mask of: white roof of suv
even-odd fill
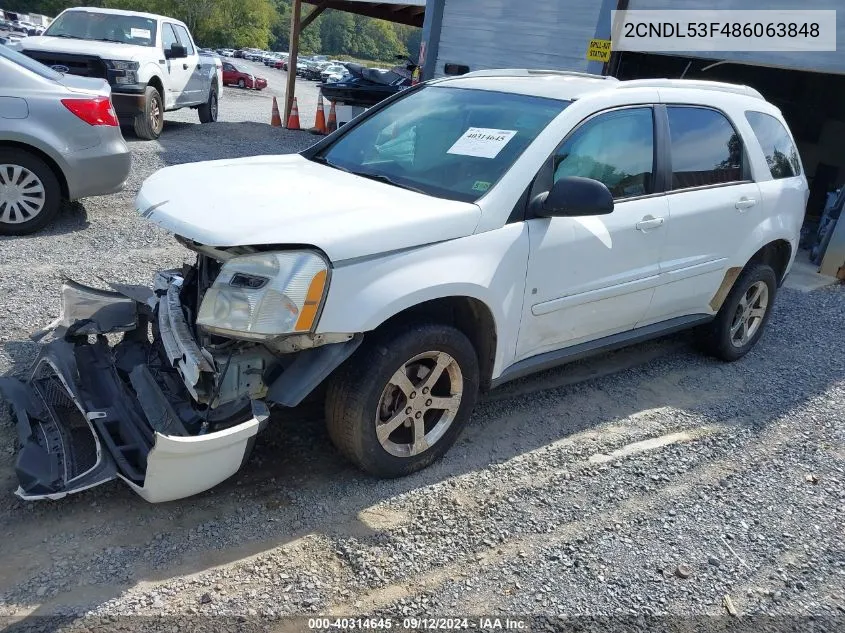
[[[86,11],[107,14],[131,16],[138,16],[158,20],[166,20],[183,25],[185,24],[179,20],[165,16],[139,11],[130,11],[118,9],[79,6],[67,9],[67,11]]]
[[[534,96],[562,99],[573,99],[588,93],[629,88],[683,88],[735,93],[759,99],[764,99],[760,92],[748,86],[712,81],[669,79],[648,79],[621,81],[613,77],[577,72],[550,70],[513,69],[476,71],[456,77],[440,79],[433,83],[448,83],[450,86],[522,94]]]

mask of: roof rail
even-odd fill
[[[614,82],[619,81],[613,77],[574,71],[545,69],[516,69],[506,68],[504,69],[499,69],[479,70],[457,76],[454,78],[479,77],[523,77],[548,75],[555,76],[568,76],[584,78],[610,80]]]
[[[727,92],[744,95],[764,100],[764,96],[758,91],[750,86],[723,82],[700,80],[672,79],[664,78],[656,78],[654,79],[627,80],[619,83],[617,88],[634,88],[641,87],[664,88],[689,88]]]

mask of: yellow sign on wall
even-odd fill
[[[610,60],[611,50],[611,40],[595,39],[591,39],[589,45],[587,55],[587,60],[592,61],[607,62]]]

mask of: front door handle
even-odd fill
[[[735,203],[735,208],[741,211],[749,209],[757,204],[757,200],[753,198],[744,197],[739,200]]]
[[[189,66],[188,65],[187,63],[183,63],[183,69],[186,70],[187,70]]]
[[[646,216],[639,222],[635,225],[637,230],[645,232],[659,227],[663,225],[665,220],[663,217]]]

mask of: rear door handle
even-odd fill
[[[635,226],[637,230],[645,232],[646,231],[657,228],[663,225],[665,220],[663,217],[658,217],[646,216],[639,222]]]
[[[183,69],[187,70],[188,68],[189,67],[187,63],[183,63]]]
[[[735,208],[741,211],[749,209],[757,204],[757,200],[752,198],[744,197],[739,200],[735,203]]]

